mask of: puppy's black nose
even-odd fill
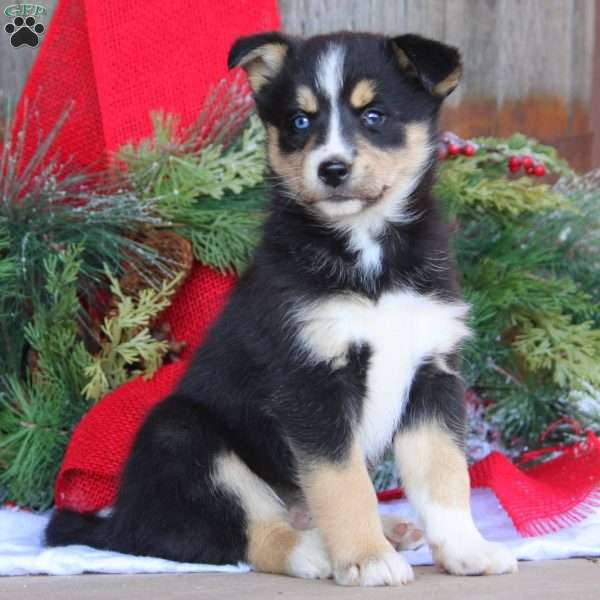
[[[318,170],[318,177],[327,185],[333,187],[338,187],[347,177],[349,173],[349,165],[341,161],[338,160],[334,161],[327,161],[320,164]]]

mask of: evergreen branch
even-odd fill
[[[46,273],[43,259],[61,252],[70,245],[81,248],[77,293],[82,302],[76,318],[89,335],[95,334],[89,323],[89,311],[103,312],[102,294],[97,292],[105,285],[104,264],[120,277],[126,268],[135,271],[150,286],[158,286],[157,273],[169,277],[179,269],[172,259],[159,256],[155,250],[135,240],[145,228],[165,226],[156,209],[156,201],[149,199],[142,204],[133,193],[122,187],[125,182],[110,174],[89,174],[69,169],[54,156],[47,155],[62,125],[62,118],[46,137],[42,138],[35,153],[27,162],[24,158],[24,145],[27,131],[25,127],[13,139],[11,123],[7,127],[8,137],[0,151],[0,347],[11,351],[0,351],[0,373],[21,375],[26,346],[23,330],[32,317],[32,297],[45,287]]]
[[[574,323],[571,316],[564,314],[551,313],[544,315],[538,315],[532,320],[521,319],[521,331],[512,345],[532,372],[540,371],[549,375],[554,383],[561,388],[569,390],[587,390],[591,387],[600,391],[600,329],[594,329],[592,322]]]
[[[52,484],[68,439],[66,433],[81,417],[89,405],[81,397],[80,391],[84,383],[83,372],[91,359],[77,336],[77,315],[80,308],[76,288],[81,262],[81,247],[71,247],[60,254],[47,257],[43,262],[47,282],[44,290],[32,297],[34,318],[24,329],[26,339],[36,354],[35,366],[23,379],[15,375],[5,375],[0,382],[0,432],[3,438],[0,448],[0,461],[9,466],[0,477],[0,485],[6,487],[10,496],[21,504],[39,508],[49,507],[52,497]]]
[[[515,133],[510,138],[502,139],[487,137],[478,137],[472,141],[486,152],[477,161],[478,166],[485,168],[501,165],[504,170],[507,157],[515,155],[526,155],[544,166],[548,171],[564,176],[571,176],[575,174],[565,160],[561,159],[555,148],[541,143],[520,133]],[[491,165],[485,163],[492,163]]]
[[[116,303],[114,314],[105,318],[102,328],[104,338],[101,342],[101,350],[84,370],[87,380],[82,392],[88,400],[96,401],[108,392],[136,376],[141,375],[149,378],[162,363],[162,359],[169,349],[167,342],[153,338],[149,329],[152,322],[169,304],[183,276],[179,274],[170,281],[164,280],[159,289],[142,289],[136,298],[125,296],[117,279],[107,270],[111,291]]]
[[[173,116],[160,113],[152,115],[154,128],[153,139],[143,141],[136,145],[127,145],[117,155],[127,166],[134,186],[144,197],[159,198],[162,206],[192,202],[196,198],[204,196],[219,199],[227,193],[240,194],[244,188],[256,186],[263,180],[264,158],[262,147],[264,142],[264,131],[256,116],[251,117],[241,134],[232,145],[226,148],[220,144],[213,144],[188,152],[189,143],[178,141]]]
[[[157,212],[191,242],[195,257],[202,262],[222,272],[242,270],[258,240],[257,226],[261,221],[266,198],[262,186],[264,171],[264,130],[255,114],[246,120],[250,106],[246,90],[236,82],[232,84],[222,83],[210,96],[197,123],[187,130],[182,131],[178,120],[171,115],[152,114],[153,138],[123,147],[118,156],[127,167],[132,184],[142,198],[157,198]],[[228,108],[218,105],[217,99],[224,96],[234,100]]]
[[[494,178],[477,167],[477,161],[469,158],[460,157],[446,163],[441,167],[435,189],[436,194],[447,202],[449,210],[456,215],[462,215],[470,218],[473,213],[493,215],[494,217],[513,220],[524,215],[531,215],[546,211],[569,209],[563,197],[553,192],[549,186],[534,181],[526,176],[511,181],[499,174]]]
[[[591,424],[587,414],[581,411],[573,399],[563,394],[556,394],[552,387],[548,388],[542,384],[537,386],[529,385],[525,393],[521,388],[510,385],[499,387],[496,394],[496,402],[488,410],[488,415],[495,427],[500,431],[508,446],[520,450],[539,447],[541,435],[551,423],[565,416],[573,417],[584,426]]]
[[[536,210],[521,211],[518,218],[506,217],[510,211],[501,209],[494,203],[481,210],[461,209],[462,198],[447,198],[461,221],[454,242],[466,297],[472,306],[470,317],[475,336],[468,344],[463,355],[463,369],[468,383],[494,403],[488,412],[509,446],[517,450],[525,445],[538,446],[540,433],[556,419],[570,415],[593,428],[600,428],[599,411],[591,413],[573,399],[577,390],[584,389],[587,396],[597,394],[600,387],[596,365],[600,363],[600,348],[597,342],[600,325],[600,263],[599,259],[600,203],[600,179],[597,173],[581,177],[572,175],[558,182],[551,192],[561,200],[551,205],[539,203]],[[444,166],[450,171],[456,166],[461,184],[452,194],[464,192],[466,170],[457,159]],[[498,177],[495,173],[474,174],[481,182]]]

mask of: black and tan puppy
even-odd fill
[[[516,570],[516,561],[503,546],[485,541],[474,526],[469,507],[469,483],[462,441],[464,430],[463,387],[456,371],[458,347],[468,334],[454,267],[448,255],[448,234],[431,193],[435,162],[437,116],[443,100],[457,85],[461,68],[457,49],[413,35],[395,37],[344,33],[301,39],[270,33],[240,39],[231,50],[229,65],[245,68],[268,136],[268,159],[273,188],[270,214],[253,260],[175,392],[152,411],[139,431],[113,512],[108,519],[57,511],[47,531],[48,544],[82,543],[137,554],[208,563],[250,562],[259,570],[305,577],[334,577],[339,584],[396,585],[413,579],[411,567],[385,538],[367,468],[392,442],[404,487],[421,520],[436,561],[453,574],[507,573]],[[301,498],[309,507],[315,528],[300,531],[291,527],[284,499]]]

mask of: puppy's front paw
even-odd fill
[[[390,549],[390,551],[375,555],[366,556],[350,564],[334,568],[334,575],[336,582],[341,585],[354,586],[395,586],[405,584],[414,579],[414,574],[411,567],[403,556]]]
[[[432,546],[432,552],[435,562],[448,572],[455,575],[493,575],[509,573],[518,571],[517,562],[510,550],[500,543],[489,542],[483,539],[466,542],[457,539],[450,543]]]

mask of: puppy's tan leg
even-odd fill
[[[413,579],[412,569],[403,557],[396,552],[384,535],[377,509],[377,499],[369,477],[363,456],[358,444],[354,444],[345,460],[311,465],[302,475],[303,490],[317,528],[321,531],[325,544],[333,562],[334,576],[338,584],[371,586],[382,585],[400,585]]]
[[[290,526],[285,506],[269,485],[256,476],[234,453],[224,455],[217,459],[213,480],[216,486],[223,487],[237,496],[246,514],[247,524],[247,542],[246,559],[259,571],[291,575],[304,578],[329,578],[332,573],[331,564],[318,530],[297,531]]]
[[[435,561],[447,571],[456,575],[509,573],[517,570],[516,560],[502,544],[488,542],[481,536],[472,519],[469,502],[470,494],[469,478],[465,456],[448,431],[435,422],[413,426],[397,434],[394,441],[397,466],[407,495],[422,521]]]

